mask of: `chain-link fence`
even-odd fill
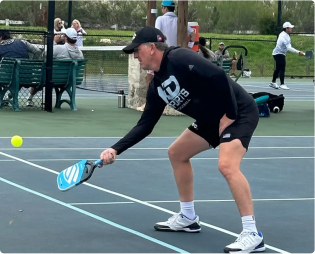
[[[116,35],[85,35],[83,41],[83,46],[81,49],[87,62],[83,83],[77,87],[85,89],[111,93],[116,93],[120,90],[128,91],[129,86],[128,83],[128,56],[122,52],[122,48],[127,45],[132,41],[132,36]]]
[[[286,63],[287,61],[286,70],[286,76],[294,78],[295,77],[314,77],[314,59],[308,59],[302,56],[288,52],[286,56]],[[314,34],[291,34],[291,41],[292,47],[298,50],[305,52],[309,50],[314,50]]]
[[[212,37],[210,38],[205,38],[210,41],[209,48],[215,52],[218,48],[220,42],[224,42],[225,46],[234,45],[240,45],[246,47],[248,51],[248,55],[246,60],[246,68],[251,70],[251,77],[272,77],[275,65],[273,55],[272,57],[272,52],[276,44],[276,36],[274,40],[239,39],[237,38],[216,38]],[[288,52],[286,58],[286,76],[293,77],[314,77],[314,59],[307,59],[294,53]],[[310,35],[292,34],[291,39],[291,43],[293,47],[304,52],[307,50],[313,50],[314,46],[314,34]],[[235,51],[239,57],[242,50],[230,48],[228,50],[231,57]]]
[[[83,82],[77,87],[80,88],[105,92],[116,93],[120,90],[128,91],[128,56],[121,51],[122,47],[128,45],[132,40],[132,35],[85,35],[83,38],[83,45],[82,50],[87,63]],[[251,70],[251,77],[271,77],[274,70],[274,60],[272,56],[272,51],[276,44],[276,38],[268,40],[247,39],[246,35],[242,38],[216,38],[218,37],[205,38],[210,42],[209,49],[216,51],[220,42],[224,42],[225,46],[232,45],[240,45],[248,48],[248,54],[246,64],[246,68]],[[314,77],[314,60],[310,59],[288,52],[287,59],[286,76],[293,77]],[[10,30],[12,38],[29,42],[42,52],[38,55],[35,54],[37,58],[42,58],[47,39],[47,32],[43,31],[28,30]],[[44,101],[43,92],[39,91],[33,99],[33,105],[29,107],[29,90],[24,88],[20,90],[19,101],[21,109],[42,109]],[[314,49],[314,34],[308,35],[296,34],[292,34],[291,39],[293,48],[305,51]],[[229,52],[231,56],[236,52],[240,56],[241,50],[230,48]],[[34,54],[30,53],[30,58],[34,58]]]
[[[222,38],[208,38],[210,42],[209,48],[214,52],[219,49],[219,43],[222,42],[227,46],[232,45],[238,45],[246,47],[248,51],[245,68],[251,70],[251,77],[271,77],[274,67],[274,61],[271,53],[275,45],[276,41],[274,40],[264,40],[244,39]],[[235,51],[239,57],[242,52],[244,58],[244,52],[242,49],[232,48],[228,49],[231,58]]]

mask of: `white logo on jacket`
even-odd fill
[[[181,89],[179,84],[175,76],[171,75],[168,79],[163,82],[158,88],[158,93],[161,98],[170,106],[177,110],[181,110],[182,108],[186,106],[190,99],[187,99],[189,92],[184,89]]]

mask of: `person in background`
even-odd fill
[[[220,60],[222,56],[224,60],[232,60],[231,67],[231,73],[230,77],[236,77],[235,73],[236,69],[237,60],[236,55],[236,53],[234,54],[232,58],[230,58],[228,50],[225,50],[224,54],[223,56],[223,52],[225,48],[225,46],[223,42],[220,42],[219,45],[219,50],[215,51],[216,59],[216,60]]]
[[[285,22],[283,25],[283,30],[279,35],[278,37],[276,46],[273,51],[272,54],[276,64],[276,68],[274,71],[272,80],[269,86],[275,89],[279,89],[289,90],[288,86],[284,84],[284,80],[286,63],[286,55],[287,51],[292,51],[290,52],[296,53],[300,55],[304,55],[304,52],[302,51],[297,50],[291,46],[291,39],[289,34],[292,33],[292,29],[294,26],[289,22]],[[277,77],[278,79],[278,74],[280,77],[280,87],[276,82]]]
[[[7,30],[0,30],[0,62],[3,57],[17,58],[24,59],[29,59],[30,57],[30,52],[33,56],[32,57],[33,59],[37,59],[41,56],[42,52],[39,47],[24,40],[14,39],[11,36],[10,32]],[[7,99],[11,99],[13,94],[9,93],[8,94],[6,99],[5,97],[5,101]]]
[[[176,14],[174,13],[175,9],[175,2],[173,1],[162,1],[162,11],[164,15],[157,18],[155,24],[155,28],[159,29],[166,37],[166,43],[170,46],[177,46],[177,22],[178,18]],[[188,25],[187,30],[188,35],[190,38],[190,42],[188,42],[188,47],[191,48],[194,46],[195,39],[196,37],[196,33],[194,29],[189,26]]]
[[[64,35],[66,30],[63,25],[62,20],[60,18],[56,18],[54,21],[54,33],[55,35],[59,35],[60,38],[58,44],[62,45],[63,44],[65,43],[64,39]]]
[[[65,30],[65,37],[64,35],[65,44],[61,45],[58,45],[58,43],[61,39],[60,36],[56,35],[54,39],[53,58],[54,59],[84,59],[83,53],[82,52],[76,45],[77,37],[77,33],[75,29],[73,28],[69,28]],[[30,95],[28,99],[27,105],[29,106],[33,106],[34,105],[32,100],[34,96],[39,90],[32,88],[31,87],[30,91]]]
[[[206,39],[203,37],[199,37],[199,51],[198,53],[210,61],[215,61],[216,59],[215,53],[212,51],[206,48]]]
[[[72,22],[72,28],[74,28],[77,32],[77,40],[76,45],[79,46],[83,46],[83,35],[87,35],[86,31],[83,29],[79,21],[80,20],[74,19]]]
[[[67,28],[65,34],[65,44],[63,45],[55,45],[53,49],[53,58],[56,59],[84,59],[83,53],[82,52],[78,47],[76,44],[77,42],[77,31],[73,28]],[[59,44],[58,43],[58,37],[55,37],[55,43]]]
[[[38,59],[40,56],[42,51],[34,44],[32,44],[24,40],[14,39],[11,36],[10,32],[7,30],[0,30],[0,60],[4,57],[18,58],[22,58],[29,59],[30,57],[29,52],[33,55],[32,59]]]

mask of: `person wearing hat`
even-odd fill
[[[40,56],[42,52],[36,44],[32,44],[24,40],[14,39],[11,36],[10,31],[9,31],[5,29],[0,29],[0,62],[3,57],[18,58],[24,58],[28,59],[30,57],[30,53],[32,55],[33,59],[38,59]]]
[[[229,54],[228,50],[225,50],[224,54],[223,56],[223,51],[225,47],[225,46],[224,42],[220,42],[219,45],[219,49],[215,51],[216,59],[219,60],[222,56],[225,60],[229,59]]]
[[[5,57],[27,59],[29,59],[31,54],[33,59],[37,59],[41,57],[42,51],[36,44],[32,44],[24,40],[14,39],[11,36],[10,31],[1,29],[0,32],[0,63],[3,57]],[[12,98],[12,94],[9,92],[7,96],[4,100]],[[33,105],[30,105],[27,103],[28,107]],[[33,88],[31,88],[30,91],[31,93]]]
[[[166,43],[170,46],[177,46],[177,22],[178,18],[176,14],[174,13],[175,9],[175,2],[173,1],[162,1],[162,11],[164,15],[162,16],[157,17],[155,24],[155,27],[161,31],[166,37]],[[196,37],[196,33],[194,29],[189,26],[188,25],[187,30],[188,35],[190,38],[190,42],[188,42],[188,47],[191,48],[194,46],[195,39]]]
[[[84,57],[82,52],[76,44],[77,40],[77,31],[73,28],[67,28],[65,32],[65,44],[63,45],[55,45],[53,49],[53,58],[56,59],[83,59]],[[56,35],[54,40],[56,44],[57,43],[61,40],[60,36]]]
[[[65,30],[65,34],[63,38],[59,35],[55,35],[54,40],[53,55],[53,59],[84,59],[83,53],[82,52],[76,45],[77,37],[77,33],[75,29],[73,28],[69,28]],[[27,101],[27,106],[33,106],[33,97],[39,90],[32,88],[30,90],[30,95]],[[61,40],[65,39],[65,44],[59,45],[58,44]]]
[[[280,89],[289,90],[289,88],[284,82],[286,63],[286,55],[287,51],[288,51],[299,54],[300,55],[304,55],[304,52],[302,51],[297,50],[291,46],[291,39],[289,34],[292,33],[292,28],[294,28],[294,24],[293,26],[290,22],[285,22],[283,25],[283,30],[279,35],[277,41],[276,47],[273,50],[272,54],[275,61],[276,67],[274,71],[272,80],[269,86],[275,89]],[[279,75],[280,79],[280,86],[276,83],[276,79],[277,79]]]
[[[230,77],[236,77],[235,73],[236,69],[236,66],[237,60],[233,55],[233,58],[232,59],[230,58],[228,50],[225,50],[224,54],[223,56],[223,51],[225,47],[225,44],[222,42],[219,43],[219,48],[216,52],[215,50],[216,59],[218,62],[221,58],[221,57],[225,60],[232,60],[231,64],[231,73]]]
[[[235,242],[224,247],[224,252],[241,251],[245,253],[265,250],[262,232],[257,232],[250,189],[248,182],[240,169],[241,161],[247,150],[252,136],[259,120],[259,114],[257,106],[252,96],[245,91],[242,87],[225,74],[224,70],[210,62],[206,59],[190,49],[179,47],[169,47],[165,42],[165,35],[159,30],[152,27],[145,27],[136,31],[132,43],[122,49],[127,54],[133,54],[139,61],[142,70],[154,70],[154,77],[149,86],[146,99],[146,105],[139,121],[122,139],[101,153],[100,157],[104,165],[114,163],[116,157],[148,136],[152,131],[162,115],[166,105],[170,106],[195,120],[169,148],[168,153],[180,198],[180,212],[174,215],[168,221],[155,223],[154,229],[161,231],[176,231],[197,232],[201,230],[199,218],[195,213],[194,207],[193,182],[193,170],[189,159],[207,149],[219,147],[219,153],[218,168],[227,181],[240,213],[243,227],[243,231]]]

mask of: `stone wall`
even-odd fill
[[[134,58],[133,54],[130,54],[129,57],[128,72],[129,92],[127,98],[127,107],[132,109],[136,109],[141,106],[146,102],[147,84],[146,78],[148,74],[146,73],[148,72],[140,68],[140,65],[138,60]],[[166,106],[166,107],[163,113],[165,115],[178,116],[183,114],[173,109],[172,107]]]

